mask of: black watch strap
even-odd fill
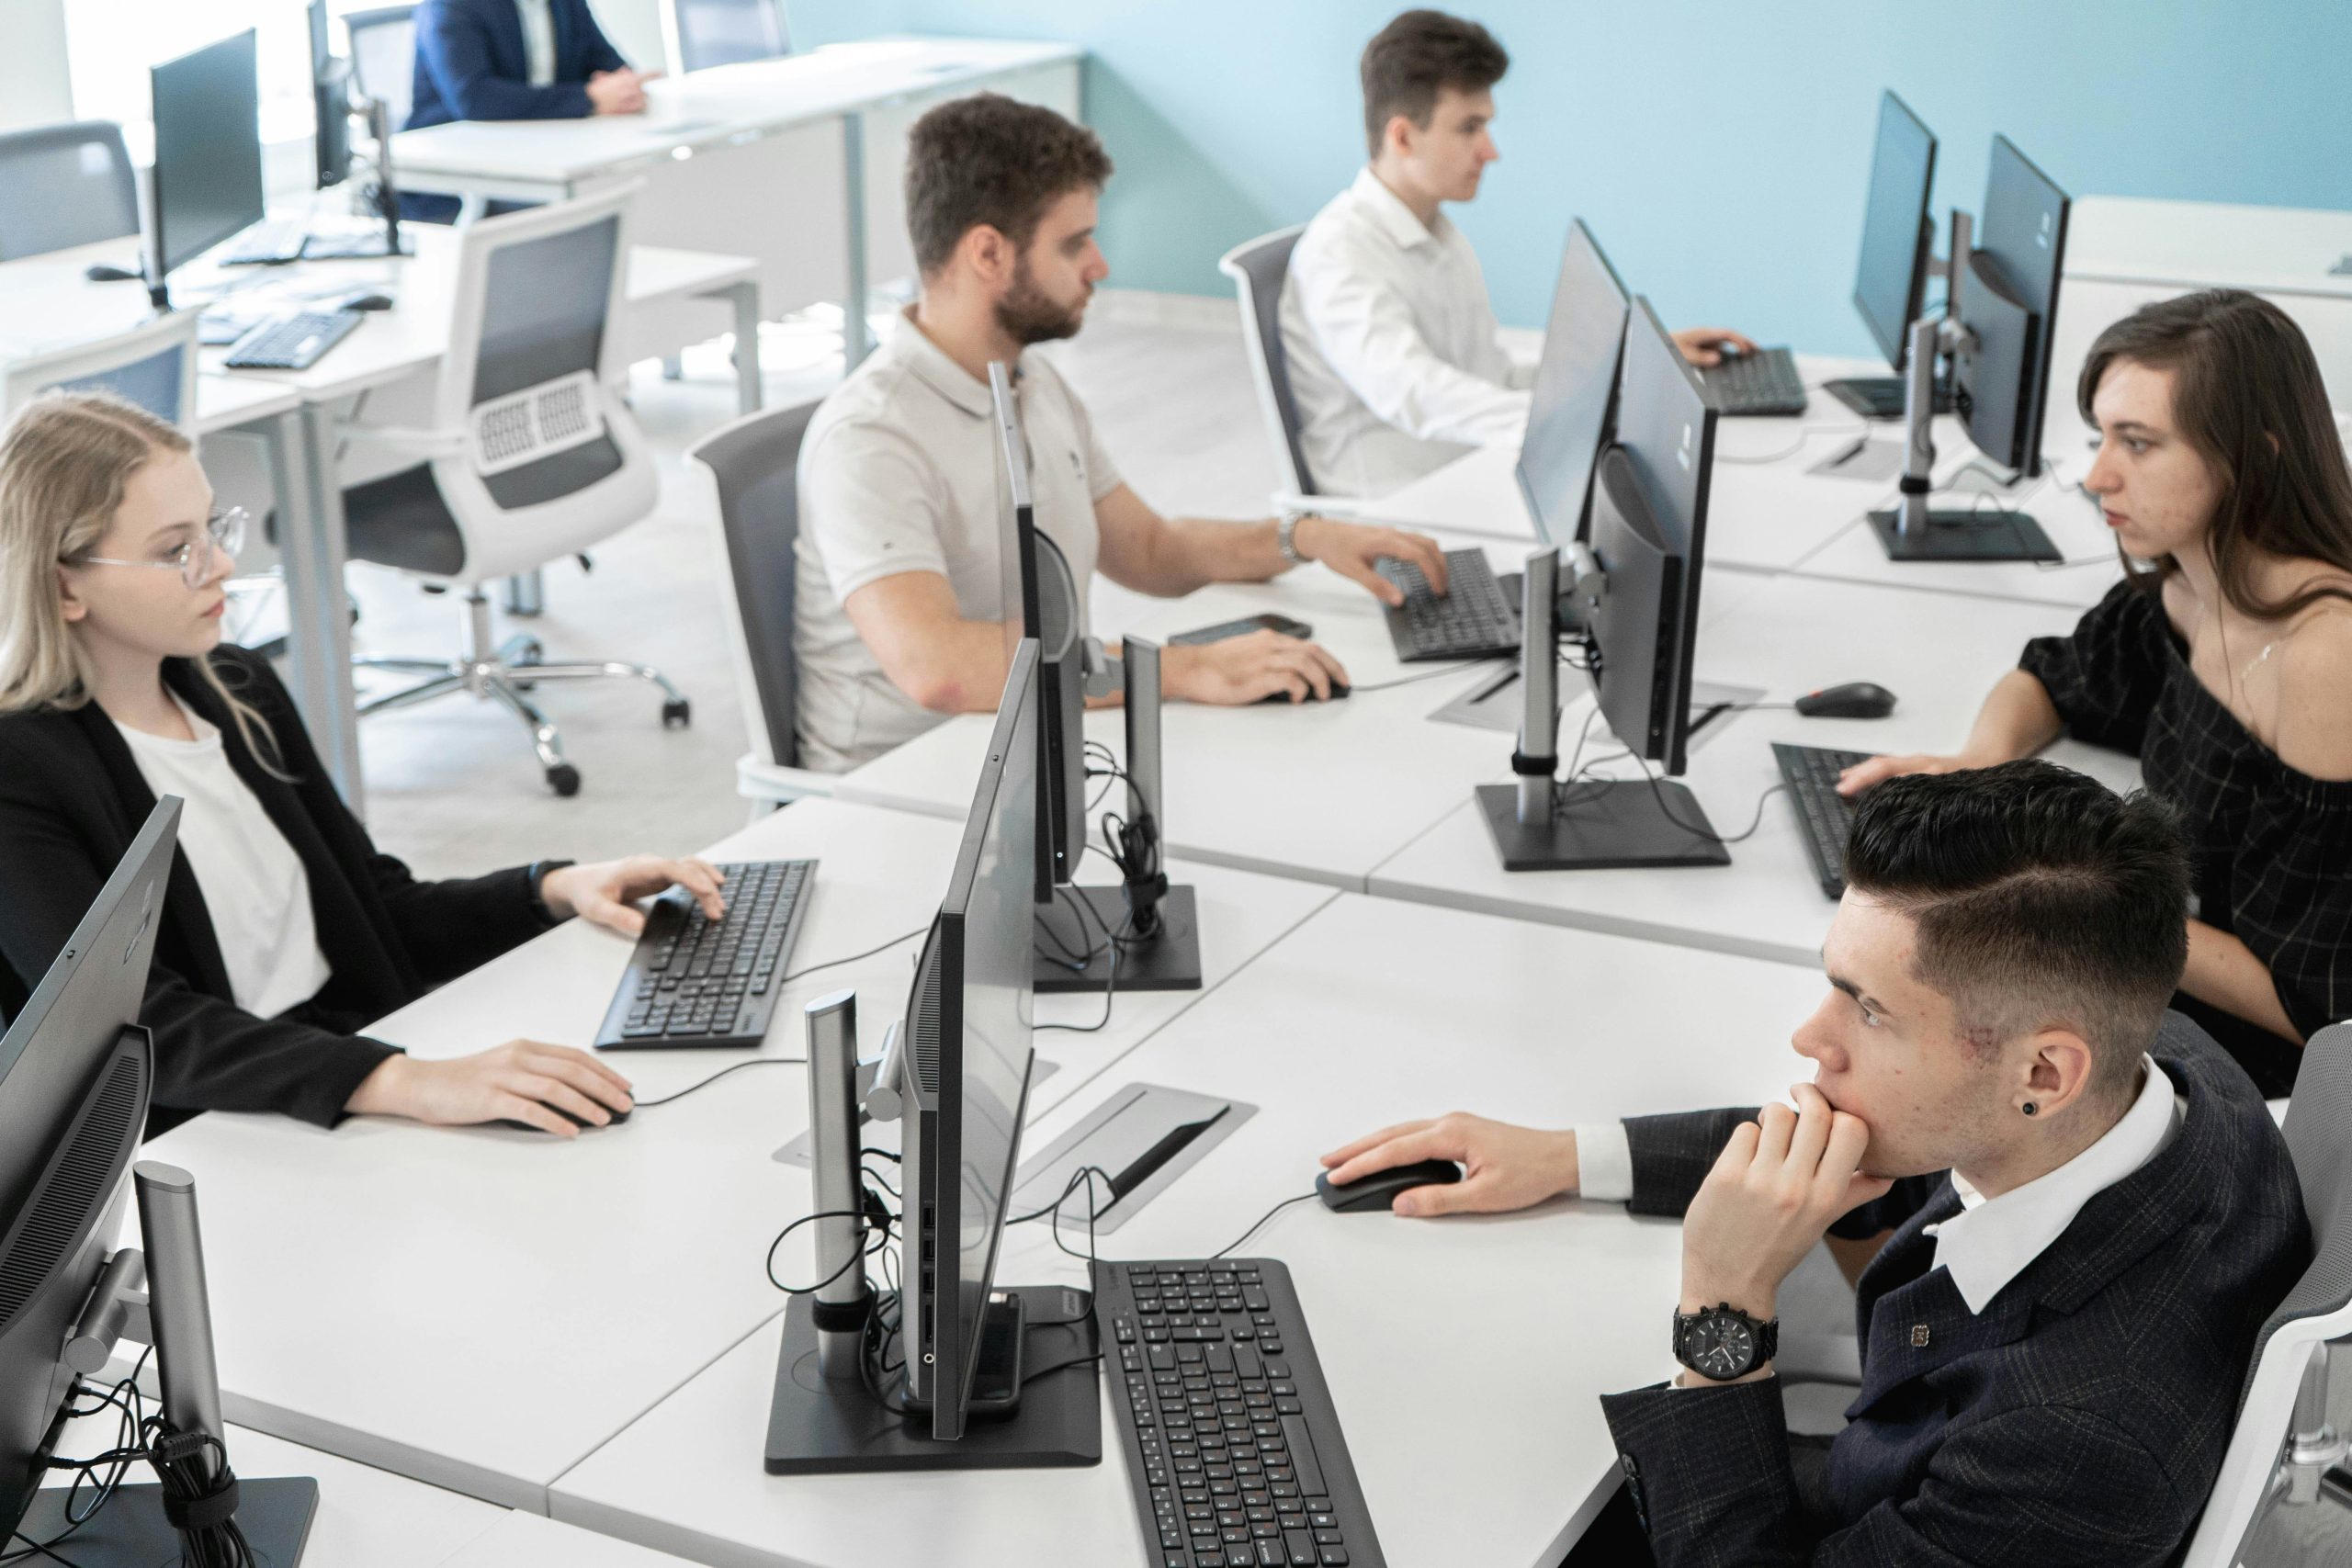
[[[534,911],[545,924],[552,926],[561,922],[546,904],[542,891],[542,883],[547,874],[578,863],[571,859],[548,859],[532,863],[526,870],[527,893]]]
[[[1773,1360],[1777,1356],[1779,1320],[1758,1320],[1725,1303],[1703,1308],[1696,1314],[1675,1314],[1672,1347],[1677,1362],[1703,1377],[1717,1381],[1728,1381],[1741,1377]],[[1702,1364],[1692,1342],[1696,1330],[1730,1323],[1741,1324],[1747,1329],[1751,1353],[1743,1365]]]

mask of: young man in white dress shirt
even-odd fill
[[[1441,205],[1476,199],[1485,168],[1499,157],[1490,130],[1496,112],[1491,90],[1510,64],[1503,48],[1482,26],[1430,9],[1399,15],[1367,44],[1361,64],[1370,163],[1308,225],[1293,253],[1282,301],[1283,339],[1310,475],[1324,493],[1371,496],[1387,493],[1481,445],[1518,439],[1526,421],[1534,366],[1514,360],[1502,346],[1476,253]],[[1688,358],[1702,366],[1719,363],[1723,344],[1751,352],[1755,344],[1724,328],[1693,328],[1674,334]]]
[[[906,204],[922,291],[887,342],[829,396],[808,427],[800,456],[795,638],[803,761],[829,772],[854,768],[958,713],[994,710],[1009,667],[1000,547],[999,465],[987,372],[991,362],[1011,365],[1026,440],[1036,525],[1069,560],[1082,603],[1095,570],[1142,593],[1175,598],[1213,581],[1261,581],[1317,560],[1393,604],[1402,594],[1375,570],[1382,557],[1410,560],[1442,588],[1443,553],[1422,536],[1311,517],[1249,522],[1161,518],[1125,484],[1074,390],[1030,345],[1073,335],[1108,267],[1094,240],[1098,195],[1112,168],[1094,133],[1044,108],[985,93],[932,108],[910,131]],[[1262,630],[1210,645],[1168,647],[1161,664],[1166,696],[1216,705],[1326,696],[1347,673],[1328,652],[1306,641]]]

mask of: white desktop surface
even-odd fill
[[[497,1503],[544,1512],[545,1485],[782,1308],[761,1261],[776,1230],[808,1206],[808,1171],[771,1156],[808,1126],[806,1073],[789,1066],[741,1073],[673,1105],[643,1107],[628,1123],[560,1143],[537,1133],[356,1119],[329,1134],[279,1116],[209,1114],[174,1131],[143,1151],[194,1173],[202,1207],[224,1408],[233,1420]],[[817,892],[790,964],[797,971],[925,926],[947,884],[960,826],[820,800],[775,813],[713,849],[714,858],[819,856]],[[385,1019],[370,1032],[426,1057],[457,1055],[521,1036],[586,1047],[626,964],[628,942],[575,920]],[[1204,968],[1216,986],[1329,898],[1327,890],[1209,867],[1170,866],[1201,897]],[[901,1010],[918,942],[786,986],[763,1055],[799,1057],[806,1001],[853,986],[869,999],[859,1025],[869,1042]],[[1064,1068],[1039,1087],[1041,1113],[1207,993],[1123,994],[1103,1032],[1043,1035],[1044,1054]],[[684,1088],[746,1057],[741,1051],[668,1050],[609,1055],[648,1100]],[[1087,1022],[1102,1015],[1099,995],[1041,998],[1042,1019]],[[806,1278],[809,1255],[806,1229],[777,1252],[781,1278]]]
[[[1164,838],[1174,854],[1360,890],[1372,868],[1430,824],[1478,778],[1508,761],[1511,738],[1500,732],[1424,722],[1422,716],[1502,667],[1484,663],[1331,703],[1223,707],[1171,702],[1163,708]],[[1216,585],[1176,600],[1148,599],[1097,579],[1092,626],[1105,639],[1130,632],[1160,637],[1272,610],[1306,622],[1360,688],[1442,668],[1396,660],[1379,604],[1360,587],[1320,566],[1307,566],[1266,583]],[[836,797],[936,815],[963,814],[991,723],[986,715],[957,716],[840,779]],[[1114,707],[1088,713],[1086,733],[1125,756],[1124,711]],[[1483,545],[1498,570],[1515,569],[1524,551],[1498,541],[1452,537],[1448,544]]]
[[[1385,1124],[1456,1108],[1544,1125],[1772,1098],[1806,1075],[1786,1036],[1820,1000],[1822,980],[1780,965],[1451,911],[1343,896],[1025,1136],[1041,1145],[1130,1080],[1246,1098],[1261,1111],[1102,1246],[1107,1257],[1190,1258],[1215,1252],[1280,1200],[1310,1190],[1319,1152]],[[1596,1396],[1668,1374],[1665,1327],[1679,1286],[1679,1229],[1609,1205],[1560,1201],[1519,1215],[1433,1222],[1330,1213],[1312,1201],[1284,1210],[1238,1250],[1288,1264],[1387,1561],[1397,1568],[1454,1568],[1466,1562],[1549,1568],[1589,1521],[1619,1474]],[[1147,1562],[1106,1395],[1103,1464],[1088,1470],[771,1478],[760,1467],[779,1331],[765,1326],[554,1485],[554,1517],[733,1568],[903,1568],[1046,1563],[1115,1568]],[[1034,1224],[1009,1232],[999,1280],[1082,1283],[1084,1271]]]
[[[1895,713],[1882,720],[1815,718],[1771,707],[1716,717],[1695,736],[1686,778],[1717,835],[1737,835],[1757,820],[1755,835],[1731,847],[1729,866],[1511,873],[1503,871],[1483,817],[1465,795],[1436,827],[1372,874],[1371,892],[1814,966],[1835,907],[1821,892],[1787,798],[1758,798],[1780,781],[1770,741],[1871,752],[1956,750],[1990,688],[2017,660],[2029,637],[2070,632],[2077,616],[2068,608],[1832,582],[1791,574],[1768,581],[1736,578],[1745,598],[1705,616],[1698,641],[1698,679],[1765,687],[1768,704],[1845,682],[1874,681],[1897,695]],[[2064,740],[2049,755],[2121,788],[2137,784],[2135,759]],[[1591,705],[1582,695],[1565,711],[1559,731],[1563,774]],[[1586,743],[1587,760],[1621,750],[1600,722]],[[1495,766],[1482,782],[1510,783],[1508,771]],[[1702,581],[1702,598],[1712,598],[1724,578]],[[1618,765],[1611,776],[1639,776]]]
[[[1931,496],[1931,507],[1957,509],[1999,502],[2032,515],[2064,558],[2061,563],[2015,562],[1905,562],[1889,558],[1871,524],[1860,516],[1792,570],[1804,576],[2086,609],[2098,603],[2122,575],[2121,560],[2097,503],[2074,486],[2088,465],[2079,457],[2043,475],[1973,502],[1970,489]],[[1973,488],[1973,474],[1962,484]]]
[[[837,43],[777,60],[716,68],[648,84],[649,110],[643,114],[560,120],[463,121],[399,132],[391,141],[401,178],[422,188],[489,181],[570,183],[593,175],[755,132],[851,112],[910,94],[944,92],[982,76],[1079,58],[1084,51],[1072,44],[952,39],[893,39]]]

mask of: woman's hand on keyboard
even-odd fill
[[[1944,773],[1982,765],[1959,756],[1927,754],[1875,756],[1845,770],[1838,777],[1838,793],[1849,799],[1883,780],[1905,774],[1925,773]]]
[[[716,867],[695,857],[673,859],[640,854],[616,861],[560,867],[544,874],[539,894],[549,913],[560,919],[574,915],[633,939],[642,931],[645,915],[634,906],[636,900],[679,885],[693,894],[710,919],[721,919],[726,911],[720,889],[724,878]]]

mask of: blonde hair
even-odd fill
[[[92,700],[85,656],[64,615],[55,569],[95,550],[120,508],[131,477],[157,456],[188,454],[193,445],[178,429],[126,400],[101,393],[51,393],[28,404],[0,437],[0,713],[74,709]],[[248,750],[266,770],[281,778],[279,750],[267,721],[227,684],[211,654],[195,659],[195,667],[230,713]]]

